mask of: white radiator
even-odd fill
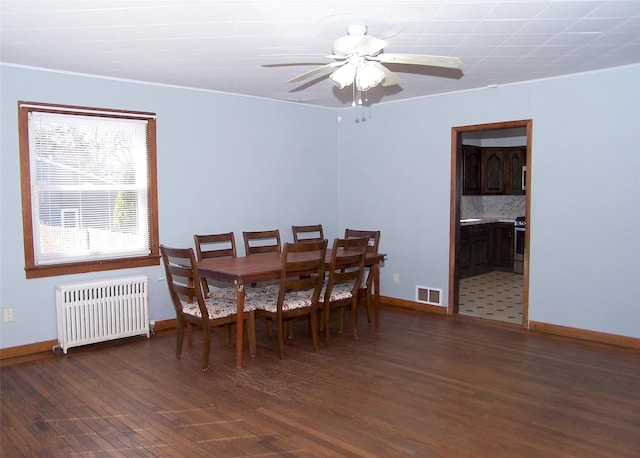
[[[59,345],[65,354],[69,348],[98,342],[139,335],[150,336],[148,304],[148,280],[146,276],[133,276],[99,281],[82,282],[58,285],[56,291],[58,334]]]

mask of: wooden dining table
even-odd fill
[[[236,368],[242,368],[243,346],[243,316],[245,297],[245,285],[280,279],[283,253],[265,253],[242,257],[228,258],[213,258],[200,261],[197,264],[201,277],[235,285],[237,295]],[[365,266],[370,267],[373,280],[373,293],[372,300],[374,307],[374,329],[379,330],[379,267],[385,258],[385,254],[366,252]],[[325,261],[326,269],[331,264],[331,249],[327,249]]]

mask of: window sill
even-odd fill
[[[124,258],[109,260],[104,260],[40,266],[35,266],[25,267],[26,279],[40,278],[73,274],[104,271],[140,267],[155,266],[160,264],[160,255],[149,255],[149,256],[130,258]]]

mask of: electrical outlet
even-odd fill
[[[398,273],[394,273],[393,276],[393,283],[399,283],[399,275]]]
[[[12,308],[6,308],[3,310],[4,314],[4,321],[7,322],[13,321],[14,317],[13,310]]]

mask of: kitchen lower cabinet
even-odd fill
[[[479,225],[462,226],[461,230],[458,265],[461,278],[480,274],[489,271],[490,227],[486,224],[477,224]]]
[[[491,256],[491,267],[495,270],[513,271],[514,267],[514,228],[513,224],[507,223],[493,223],[491,229],[491,246],[490,250]]]
[[[513,240],[513,224],[507,223],[485,223],[472,225],[460,226],[460,242],[457,252],[457,266],[460,279],[496,270],[513,271],[513,254],[514,249]]]
[[[460,228],[460,238],[456,253],[456,266],[459,272],[460,278],[468,277],[471,263],[470,258],[470,253],[469,232],[466,225]]]

